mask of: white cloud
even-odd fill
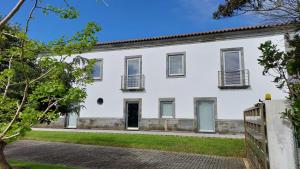
[[[217,0],[177,0],[177,2],[180,8],[184,8],[182,9],[185,10],[185,15],[194,20],[194,19],[201,20],[206,19],[204,20],[212,19],[213,12],[216,10],[220,2]]]
[[[178,5],[176,12],[181,12],[183,17],[190,20],[192,23],[197,25],[202,28],[203,27],[207,26],[208,23],[212,26],[217,27],[224,25],[230,26],[231,25],[252,25],[260,22],[262,19],[256,15],[247,14],[240,16],[230,18],[226,19],[216,20],[213,19],[213,14],[218,8],[219,4],[223,3],[225,1],[221,0],[176,0]]]

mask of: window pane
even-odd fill
[[[226,52],[224,53],[225,69],[226,72],[235,71],[239,70],[240,68],[240,60],[239,51],[234,51],[230,52]]]
[[[241,78],[240,65],[240,52],[238,51],[232,51],[228,52],[224,52],[224,60],[225,78],[225,84],[228,85],[237,85],[241,84]]]
[[[129,72],[127,72],[129,76],[132,75],[139,75],[140,73],[140,59],[128,59],[127,62],[127,71]]]
[[[94,66],[92,73],[93,78],[101,78],[102,72],[102,60],[97,60]]]
[[[200,101],[198,107],[198,118],[200,126],[200,130],[205,131],[213,131],[214,129],[214,102],[210,101]]]
[[[173,102],[169,101],[171,102],[161,102],[161,111],[162,111],[161,113],[162,117],[172,117],[173,115]]]
[[[184,73],[183,57],[183,55],[171,55],[173,56],[169,56],[169,74],[172,75],[183,75]]]
[[[141,67],[140,61],[141,63],[141,58],[131,58],[126,60],[127,64],[127,78],[126,76],[127,81],[126,81],[128,89],[129,88],[136,88],[140,87],[141,83],[140,84],[141,79],[140,72],[141,68],[140,65]]]

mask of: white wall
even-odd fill
[[[270,165],[270,169],[294,169],[298,168],[297,165],[297,153],[294,136],[293,128],[290,122],[281,118],[281,112],[284,112],[287,107],[283,100],[273,100],[269,101],[265,101],[266,113],[267,132],[268,138],[269,155]]]
[[[80,116],[83,117],[112,117],[123,118],[123,98],[142,98],[142,118],[158,118],[158,99],[166,97],[174,97],[176,106],[175,115],[176,118],[194,118],[194,112],[193,97],[217,97],[217,115],[218,119],[243,119],[242,113],[244,109],[257,102],[259,98],[263,98],[264,94],[267,92],[271,93],[274,99],[284,99],[284,93],[275,87],[270,78],[262,76],[262,67],[258,65],[257,60],[260,54],[258,47],[261,43],[267,40],[271,40],[275,43],[279,44],[279,47],[284,50],[284,35],[274,35],[274,36],[229,40],[210,42],[168,46],[143,48],[139,49],[128,49],[87,53],[84,57],[91,58],[103,58],[103,80],[94,82],[96,83],[87,87],[88,96],[85,103],[86,109],[82,110]],[[218,72],[220,69],[220,49],[225,48],[234,48],[236,47],[243,47],[244,51],[244,55],[245,69],[249,69],[250,73],[250,83],[251,87],[247,89],[238,89],[224,90],[218,88]],[[145,92],[123,92],[120,90],[121,86],[121,77],[124,73],[124,60],[125,56],[132,56],[135,55],[142,55],[142,72],[145,76]],[[166,54],[173,52],[186,52],[186,78],[166,78]],[[98,105],[96,101],[100,97],[104,99],[104,105]]]

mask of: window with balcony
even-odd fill
[[[167,55],[167,77],[184,77],[185,75],[185,53],[172,53]]]
[[[103,76],[103,60],[101,59],[97,59],[92,71],[92,76],[94,80],[102,80]]]
[[[125,74],[126,75],[122,76],[122,90],[143,90],[144,88],[144,77],[142,74],[142,58],[140,57],[127,57],[125,60]]]
[[[221,52],[221,70],[218,74],[219,78],[219,88],[248,88],[249,86],[249,71],[246,69],[244,67],[243,48],[234,48],[232,49],[222,49]]]

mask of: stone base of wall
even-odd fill
[[[35,127],[42,128],[65,128],[65,118],[60,118],[56,121],[52,122],[49,124],[41,124],[35,125]]]
[[[194,129],[194,125],[193,127],[194,120],[192,119],[162,119],[156,118],[150,119],[144,118],[146,119],[142,119],[140,123],[140,130],[155,130],[174,131],[193,131]]]
[[[77,124],[77,128],[86,129],[105,129],[120,130],[124,130],[125,128],[125,123],[124,119],[118,118],[79,118]]]
[[[144,118],[140,120],[139,129],[142,130],[151,130],[174,131],[187,131],[196,132],[198,131],[194,123],[194,119],[171,119],[149,118]],[[125,120],[122,118],[79,118],[77,124],[77,128],[82,129],[97,129],[118,130],[125,130]],[[243,120],[234,120],[216,119],[216,133],[244,133],[244,125]],[[50,128],[65,128],[65,122],[64,118],[60,118],[58,121],[54,122],[49,125],[45,124],[35,126],[35,127]]]
[[[216,132],[219,133],[244,133],[244,121],[242,120],[237,120],[221,119],[217,119],[216,124]]]

